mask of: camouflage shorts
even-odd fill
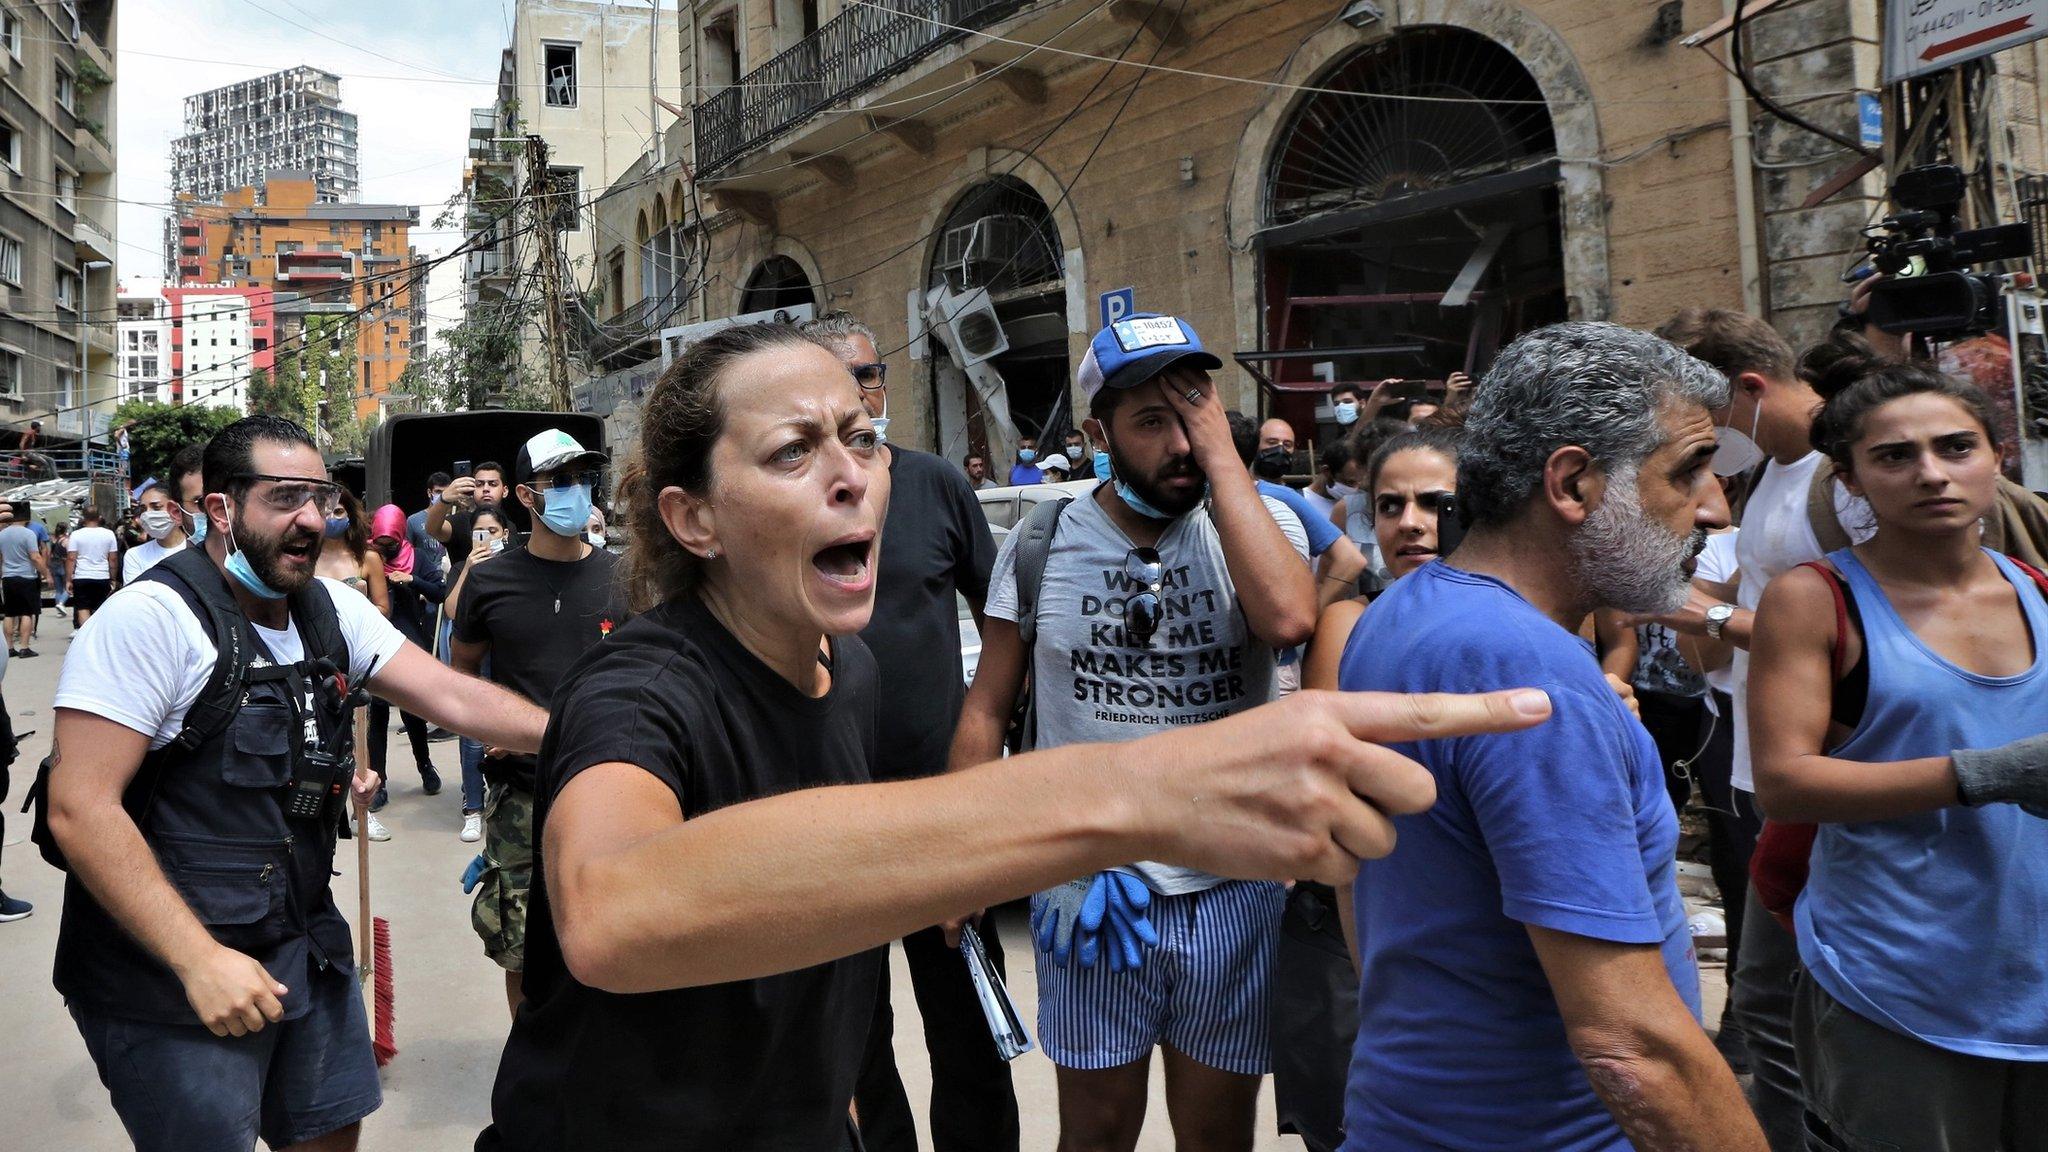
[[[485,870],[481,873],[472,909],[472,925],[484,942],[488,957],[507,971],[522,972],[528,898],[532,878],[534,797],[526,791],[500,784],[491,787],[484,810],[484,844]]]

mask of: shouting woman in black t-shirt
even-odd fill
[[[869,620],[890,475],[849,371],[833,354],[783,324],[731,327],[700,342],[662,377],[644,411],[641,457],[622,480],[618,503],[629,512],[635,617],[580,659],[558,687],[537,777],[534,878],[526,942],[526,995],[504,1052],[482,1149],[676,1149],[834,1152],[852,1145],[847,1118],[886,940],[1131,859],[1166,860],[1237,878],[1350,880],[1358,860],[1392,848],[1390,814],[1420,811],[1434,795],[1422,768],[1370,742],[1526,727],[1548,714],[1541,692],[1429,700],[1307,692],[1224,721],[1117,746],[1069,748],[930,779],[866,785],[881,692],[872,658],[855,635]]]

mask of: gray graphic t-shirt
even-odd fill
[[[1053,539],[1038,602],[1038,630],[1032,658],[1039,748],[1136,739],[1171,726],[1197,724],[1234,714],[1273,699],[1275,652],[1252,633],[1238,605],[1216,528],[1205,505],[1176,521],[1156,544],[1166,569],[1164,585],[1165,618],[1149,644],[1137,644],[1123,628],[1124,601],[1136,589],[1123,573],[1132,544],[1090,495],[1081,495],[1065,508]],[[1164,895],[1199,892],[1223,882],[1209,873],[1143,861],[1124,868]],[[1020,536],[1012,534],[997,557],[986,608],[987,615],[1015,622],[1018,611],[1015,546]],[[1308,545],[1297,519],[1276,501],[1262,496],[1289,542],[1307,563]]]

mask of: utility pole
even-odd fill
[[[527,135],[526,142],[529,177],[526,197],[533,217],[532,234],[539,247],[537,270],[543,300],[542,329],[549,383],[554,410],[566,412],[572,408],[568,376],[566,337],[562,326],[563,284],[554,218],[556,213],[556,193],[549,175],[547,142],[538,135]]]

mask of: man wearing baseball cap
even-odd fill
[[[546,707],[565,671],[627,618],[614,576],[614,556],[582,540],[606,458],[557,428],[534,434],[519,450],[514,471],[515,497],[527,510],[533,526],[524,545],[490,557],[475,557],[449,598],[456,603],[451,662],[457,670],[478,676],[489,657],[488,679]],[[515,1012],[521,996],[525,915],[532,865],[534,757],[502,754],[485,761],[484,847],[471,918],[490,958],[505,970],[507,997]]]
[[[1141,313],[1098,332],[1076,376],[1089,405],[1086,432],[1110,456],[1110,478],[1061,508],[1034,592],[1019,556],[1036,527],[1029,521],[1012,532],[998,557],[987,606],[981,658],[950,757],[955,768],[996,760],[1019,688],[1030,674],[1036,747],[1117,741],[1227,716],[1274,698],[1275,651],[1302,643],[1314,629],[1316,601],[1306,544],[1241,464],[1209,372],[1222,366],[1185,321]],[[1258,1080],[1269,1068],[1266,992],[1284,893],[1279,884],[1234,882],[1192,869],[1140,862],[1033,897],[1041,1041],[1059,1069],[1061,1147],[1132,1147],[1143,1122],[1152,1049],[1164,1046],[1171,1123],[1186,1145],[1251,1148]],[[1108,919],[1080,917],[1081,905],[1106,890],[1114,909]],[[1028,651],[1017,622],[1026,617],[1034,632]]]

